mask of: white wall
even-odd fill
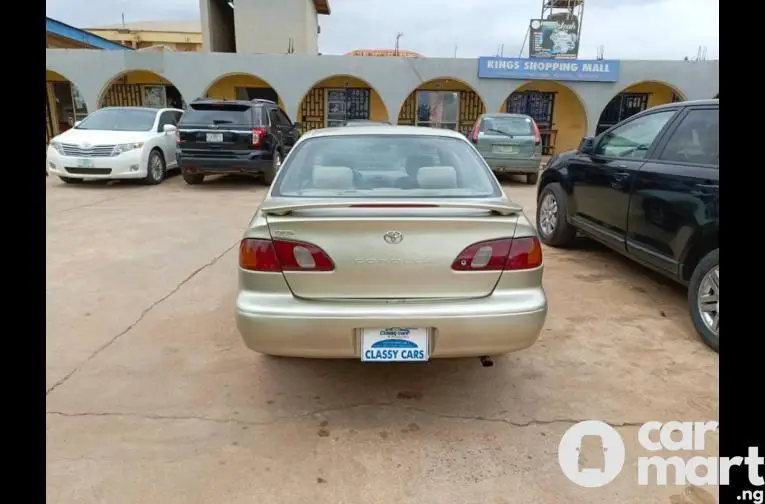
[[[294,50],[295,54],[316,55],[318,51],[317,14],[312,0],[235,0],[234,19],[237,53],[246,53],[285,54],[288,49],[290,36],[294,42]]]

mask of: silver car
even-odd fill
[[[547,303],[542,284],[542,250],[534,227],[519,207],[505,196],[499,183],[474,146],[460,133],[439,129],[384,125],[314,130],[301,137],[287,157],[262,204],[253,217],[240,245],[238,294],[236,302],[237,325],[247,347],[258,352],[272,355],[323,358],[354,358],[366,361],[425,361],[432,358],[477,356],[487,357],[527,348],[537,340],[546,318]]]

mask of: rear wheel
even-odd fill
[[[704,342],[715,351],[719,351],[719,249],[715,249],[707,254],[696,267],[691,277],[688,293],[688,302],[692,320],[695,328]]]
[[[80,178],[76,178],[60,176],[60,180],[68,184],[80,184],[84,182],[84,180]]]
[[[551,183],[542,190],[537,206],[537,229],[541,240],[544,244],[555,247],[565,247],[572,244],[576,236],[576,229],[567,222],[567,194],[559,183]]]
[[[160,150],[155,149],[150,152],[147,165],[147,174],[144,180],[145,183],[151,185],[156,185],[161,183],[165,176],[166,168],[164,158]]]
[[[181,171],[183,180],[190,185],[195,185],[202,184],[204,180],[204,174],[194,173],[190,173],[186,170],[182,168]]]
[[[526,180],[527,184],[532,185],[536,185],[538,180],[538,176],[539,176],[538,172],[534,172],[536,173],[528,173],[526,176]]]
[[[275,150],[272,157],[272,164],[270,168],[264,171],[263,176],[263,180],[265,184],[270,185],[273,181],[277,172],[281,166],[282,159],[281,154],[278,150]]]

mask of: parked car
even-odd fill
[[[251,221],[240,245],[236,322],[245,343],[252,350],[271,355],[332,358],[355,358],[367,361],[424,361],[431,358],[475,356],[486,357],[532,346],[543,327],[548,307],[542,284],[542,250],[534,228],[519,206],[507,199],[494,175],[463,134],[448,130],[398,126],[371,126],[314,130],[305,134],[296,144]],[[369,152],[397,153],[386,165],[368,164]]]
[[[202,184],[206,175],[221,174],[233,174],[262,175],[264,182],[269,185],[280,168],[282,161],[300,136],[300,124],[292,122],[287,114],[273,100],[255,99],[249,101],[237,100],[198,99],[190,104],[178,128],[178,160],[184,181],[189,184]]]
[[[508,173],[525,174],[527,183],[532,184],[537,183],[542,156],[542,144],[539,129],[534,120],[527,115],[504,113],[482,114],[477,120],[469,137],[494,172],[501,173]]]
[[[688,303],[693,324],[705,343],[719,351],[719,100],[703,100],[662,105],[637,114],[605,131],[596,138],[584,138],[578,150],[555,155],[542,173],[538,189],[537,227],[542,241],[550,246],[563,247],[570,245],[578,232],[593,238],[644,265],[688,286]]]
[[[149,184],[160,184],[168,171],[177,167],[175,129],[183,114],[183,110],[166,108],[159,109],[140,107],[105,107],[97,110],[65,132],[55,137],[49,142],[46,161],[48,172],[57,176],[66,183],[80,183],[85,180],[108,179],[142,179]]]

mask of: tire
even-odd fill
[[[567,194],[559,183],[552,183],[544,187],[540,195],[536,213],[537,231],[542,242],[548,246],[563,248],[569,246],[573,243],[576,236],[576,229],[568,223],[566,216],[568,215],[567,204]],[[544,215],[549,209],[550,215]],[[548,204],[553,206],[547,208]]]
[[[278,149],[274,151],[272,158],[272,163],[271,167],[263,172],[263,180],[264,184],[270,186],[274,179],[276,174],[280,167],[282,158],[281,153]]]
[[[153,149],[150,153],[147,163],[147,174],[143,182],[148,185],[158,185],[164,180],[166,173],[166,166],[164,157],[161,151],[157,149]]]
[[[536,185],[538,180],[539,172],[534,172],[536,173],[530,173],[526,174],[526,180],[527,184],[532,185]]]
[[[719,249],[714,249],[701,259],[694,271],[689,282],[688,295],[689,310],[694,327],[703,341],[716,352],[719,352]]]
[[[60,180],[68,184],[81,184],[85,181],[84,180],[80,178],[75,178],[69,177],[59,176]]]
[[[198,185],[203,183],[205,175],[197,173],[189,173],[186,169],[181,168],[181,172],[183,180],[189,185]]]

